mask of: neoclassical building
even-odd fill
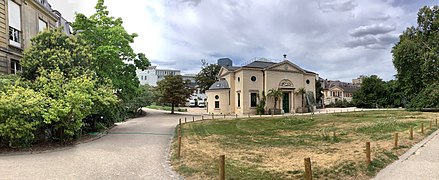
[[[207,113],[212,114],[256,114],[256,109],[262,97],[271,89],[281,89],[283,97],[279,98],[277,108],[281,108],[284,113],[294,113],[298,108],[302,106],[302,96],[295,93],[299,88],[305,88],[307,92],[311,92],[315,95],[315,83],[317,74],[303,69],[291,62],[287,60],[278,63],[256,60],[242,67],[230,66],[223,66],[218,74],[219,80],[212,85],[206,92],[207,96]],[[274,99],[267,96],[265,108],[266,112],[274,106]]]
[[[356,91],[360,89],[362,77],[357,78],[359,79],[353,79],[353,83],[342,82],[338,80],[325,80],[321,79],[320,81],[322,86],[323,92],[323,102],[325,106],[339,101],[343,101],[346,100],[347,102],[351,102],[353,97],[353,95]]]

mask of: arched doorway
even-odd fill
[[[293,97],[294,89],[295,89],[293,84],[290,80],[286,79],[282,79],[279,83],[279,89],[281,89],[283,93],[282,98],[282,102],[281,100],[282,105],[283,106],[281,106],[284,113],[290,113],[293,108]]]

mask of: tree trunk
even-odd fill
[[[171,114],[174,114],[174,103],[172,103],[171,108]]]

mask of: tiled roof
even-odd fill
[[[329,89],[334,87],[338,87],[342,89],[343,89],[344,92],[352,93],[357,91],[360,87],[360,85],[350,83],[342,82],[338,80],[334,81],[328,80],[321,80],[322,84],[322,88],[325,89]]]
[[[222,66],[225,68],[230,71],[234,71],[240,68],[241,67],[231,66]]]
[[[229,89],[229,86],[226,80],[220,80],[216,82],[210,86],[209,90],[222,89]]]
[[[270,62],[259,61],[255,61],[247,65],[243,66],[244,67],[259,68],[265,68],[271,66],[275,64],[276,64],[278,63]]]

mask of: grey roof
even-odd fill
[[[210,86],[209,90],[220,89],[229,89],[229,86],[227,81],[225,80],[220,80],[216,82]]]
[[[234,71],[240,68],[241,67],[231,66],[222,66],[225,68],[230,71]]]
[[[276,64],[278,63],[270,62],[259,61],[255,61],[247,65],[243,66],[244,67],[259,68],[266,68],[275,64]]]
[[[357,91],[360,87],[360,85],[351,83],[342,82],[338,80],[334,81],[329,80],[325,80],[321,79],[320,81],[322,82],[322,88],[325,89],[329,89],[337,86],[338,87],[342,89],[343,89],[344,92],[352,93]]]

